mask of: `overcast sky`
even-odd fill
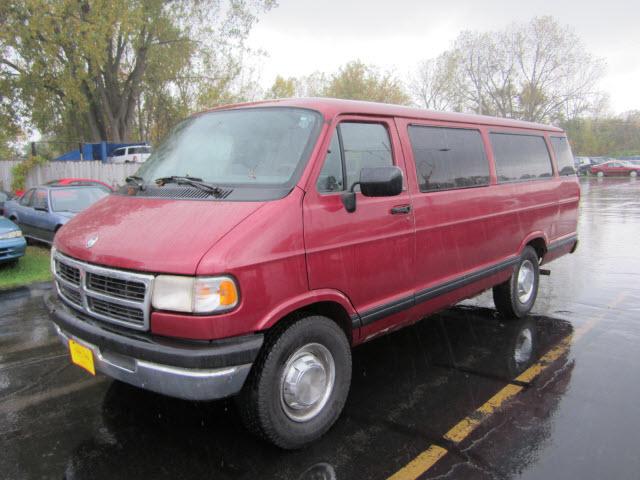
[[[552,15],[563,25],[569,25],[582,40],[590,53],[605,59],[608,68],[600,88],[609,93],[614,114],[640,108],[640,2],[633,0],[580,1],[542,0],[523,2],[500,0],[468,1],[389,0],[385,1],[366,0],[279,0],[279,6],[261,17],[248,39],[250,47],[264,50],[269,56],[261,62],[260,75],[262,84],[269,88],[277,74],[288,76],[305,75],[317,70],[331,72],[350,60],[358,59],[395,72],[400,78],[406,78],[419,61],[436,56],[448,48],[461,30],[489,31],[502,29],[512,22],[526,22],[535,16]]]

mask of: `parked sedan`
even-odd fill
[[[598,177],[609,176],[629,176],[636,177],[640,172],[640,165],[635,165],[629,162],[620,160],[612,160],[596,165],[592,166],[590,170],[592,174],[596,174]]]
[[[5,203],[5,211],[6,217],[18,224],[21,228],[25,237],[51,244],[56,231],[76,214],[85,209],[108,194],[103,187],[87,186],[76,186],[46,185],[27,190],[19,200],[13,200]]]
[[[0,264],[15,262],[25,254],[26,242],[21,231],[17,225],[6,218],[0,217]]]

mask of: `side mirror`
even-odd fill
[[[388,167],[362,168],[360,175],[360,188],[363,195],[371,197],[383,197],[399,195],[402,191],[403,178],[401,169],[395,166]]]
[[[343,192],[342,197],[343,204],[347,212],[351,213],[355,211],[356,207],[356,195],[353,189],[360,184],[361,193],[365,196],[372,197],[382,197],[399,195],[402,191],[403,177],[401,169],[395,166],[387,166],[389,167],[362,168],[360,174],[360,181],[353,184],[348,192]]]

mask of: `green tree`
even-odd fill
[[[281,98],[286,98],[295,97],[298,91],[298,82],[296,78],[290,77],[286,79],[278,74],[271,88],[267,91],[266,98],[270,98],[274,99]]]
[[[640,111],[633,111],[614,117],[592,118],[575,118],[561,123],[571,142],[574,154],[584,156],[617,156],[640,155]]]
[[[0,71],[2,94],[10,97],[33,126],[46,133],[56,133],[69,139],[127,141],[135,133],[142,136],[152,135],[203,101],[219,100],[231,97],[230,89],[239,75],[245,40],[259,13],[274,6],[274,0],[255,0],[248,2],[217,0],[8,0],[0,4]]]
[[[12,90],[13,85],[10,79],[0,77],[0,160],[12,159],[18,153],[13,143],[22,132],[17,120],[17,110],[16,105],[12,100],[13,95]]]
[[[368,66],[360,61],[351,61],[339,69],[339,71],[331,76],[326,86],[322,92],[323,96],[330,97],[397,104],[410,104],[410,99],[399,80],[390,73],[384,73],[372,66]]]

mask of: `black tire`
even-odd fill
[[[308,316],[291,323],[283,323],[268,334],[262,349],[237,400],[240,415],[246,428],[255,434],[283,449],[298,449],[317,439],[329,430],[340,414],[346,401],[351,381],[351,351],[349,342],[343,330],[334,321],[322,316]],[[332,389],[325,404],[311,419],[304,421],[293,421],[286,412],[281,388],[284,368],[291,357],[301,348],[310,344],[320,344],[331,354],[335,367],[335,378]]]
[[[537,253],[531,246],[526,246],[522,253],[520,259],[508,281],[493,287],[493,297],[496,308],[506,319],[522,318],[530,312],[536,300],[539,282],[539,261]],[[527,300],[522,302],[518,294],[518,279],[522,265],[531,266],[533,270],[533,281],[532,290]]]
[[[18,266],[19,262],[19,259],[13,259],[11,260],[0,264],[0,268],[1,267],[9,269],[12,269]]]

